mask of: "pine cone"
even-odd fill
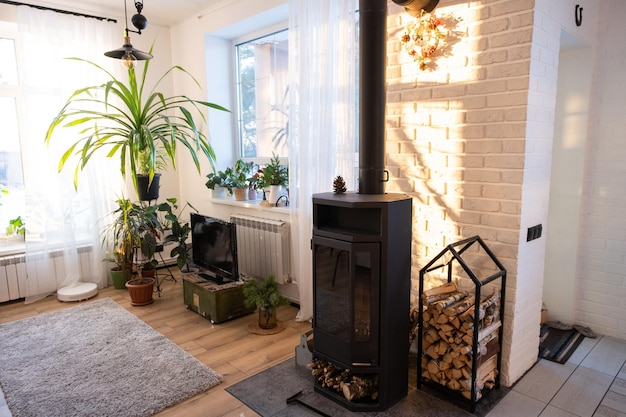
[[[343,180],[342,176],[338,176],[334,179],[333,184],[333,189],[335,193],[342,193],[346,192],[346,188],[344,178]]]

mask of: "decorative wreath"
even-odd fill
[[[441,28],[442,22],[433,14],[421,10],[420,15],[407,24],[405,33],[402,37],[402,42],[408,54],[418,63],[420,70],[425,70],[427,67],[427,62],[438,48],[447,35],[445,31]]]

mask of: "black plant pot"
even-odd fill
[[[159,196],[159,182],[161,174],[155,172],[152,182],[148,188],[149,179],[149,175],[137,175],[138,196],[141,201],[146,201],[157,200]]]

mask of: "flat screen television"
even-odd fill
[[[191,221],[192,257],[194,264],[211,272],[221,278],[228,280],[238,280],[237,263],[234,234],[234,224],[215,218],[195,213],[191,213]]]

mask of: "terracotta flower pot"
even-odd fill
[[[126,284],[131,300],[131,305],[136,306],[141,306],[151,304],[153,301],[153,295],[155,280],[154,278],[149,278],[143,277],[128,281]]]
[[[232,190],[236,201],[243,201],[247,200],[248,189],[246,188],[236,188]]]

